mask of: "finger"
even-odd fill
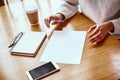
[[[53,25],[61,23],[60,22],[56,20],[57,21],[53,21],[52,24]]]
[[[51,27],[50,26],[51,21],[54,21],[56,19],[55,16],[50,16],[50,17],[45,19],[45,23],[47,27]]]
[[[96,25],[93,25],[93,27],[92,25],[88,31],[89,32],[90,32],[96,28]]]
[[[92,43],[101,41],[104,37],[101,35],[101,32],[98,32],[97,34],[89,38],[89,41]]]
[[[95,38],[91,41],[89,42],[94,43],[98,43],[103,40],[102,39],[101,37],[99,38],[97,37]]]
[[[89,38],[97,34],[98,32],[98,30],[96,28],[92,33],[88,34],[88,38]]]
[[[50,21],[58,20],[58,17],[56,16],[50,16]]]
[[[47,27],[50,27],[50,23],[49,19],[46,19],[44,20]]]
[[[97,44],[100,43],[103,39],[98,39],[94,42]]]
[[[94,27],[94,31],[89,34],[88,33],[88,38],[89,38],[95,35],[99,32],[99,28],[100,27],[96,26]]]
[[[89,42],[97,44],[96,41],[100,40],[97,38],[96,38],[93,40]]]
[[[61,23],[57,21],[60,19],[56,16],[50,16],[50,21],[52,21],[51,24],[54,25],[59,23]]]

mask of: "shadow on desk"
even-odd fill
[[[41,24],[36,24],[38,25],[31,25],[31,31],[42,31],[40,25]]]

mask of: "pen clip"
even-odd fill
[[[9,48],[15,46],[15,44],[19,41],[23,34],[23,32],[21,32],[13,39],[8,47]]]

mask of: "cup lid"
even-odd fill
[[[38,11],[37,7],[32,5],[33,6],[27,6],[29,7],[25,8],[25,12],[29,14],[33,13]]]

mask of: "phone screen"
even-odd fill
[[[50,62],[48,62],[48,63],[38,67],[34,69],[29,71],[30,74],[33,79],[39,78],[40,77],[52,71],[56,70],[56,67]]]

